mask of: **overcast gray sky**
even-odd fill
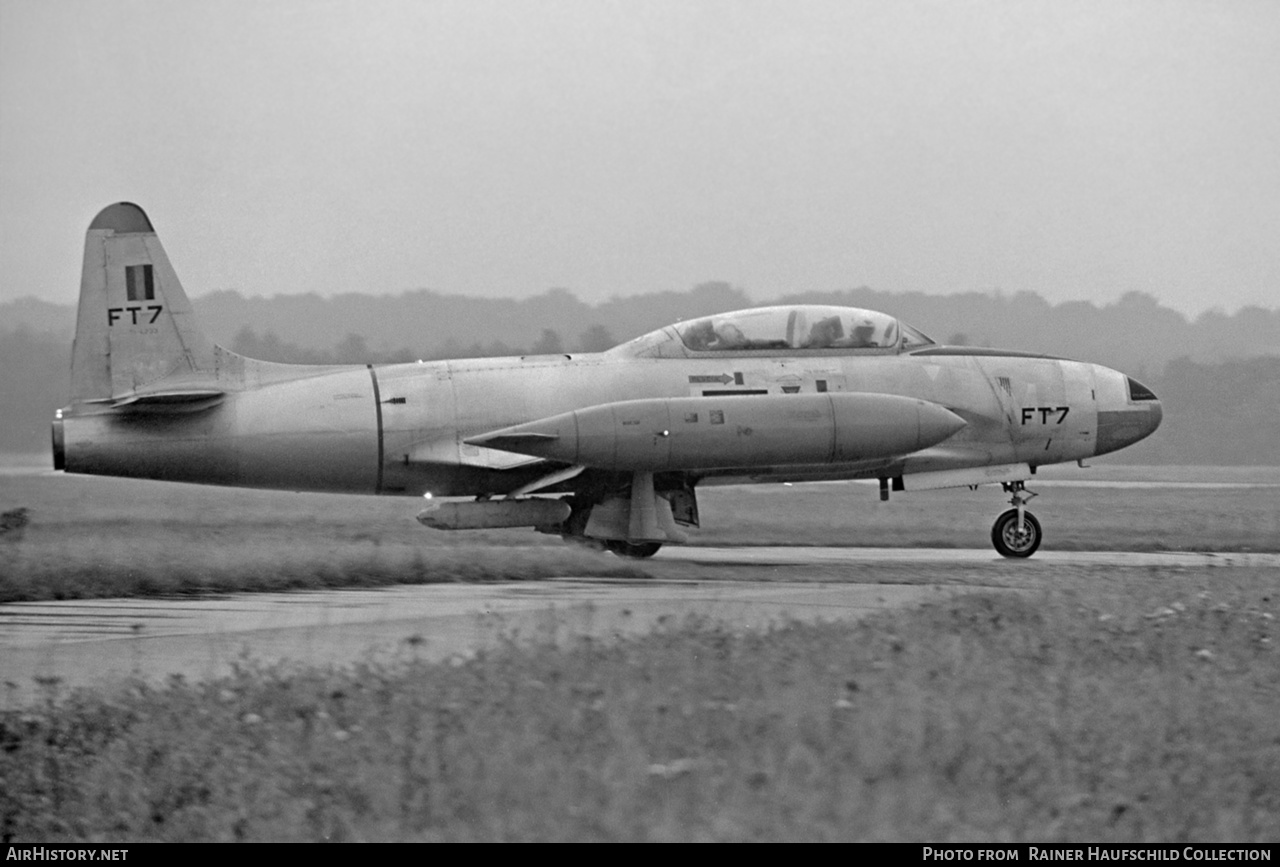
[[[1038,0],[766,2],[591,0],[402,0],[0,0],[0,301],[31,295],[66,304],[76,300],[84,230],[100,207],[130,200],[146,208],[190,294],[230,288],[250,295],[431,290],[515,298],[562,286],[591,301],[727,279],[761,301],[785,292],[861,286],[892,291],[1035,291],[1050,299],[1107,302],[1138,289],[1192,315],[1211,307],[1280,306],[1280,4],[1271,0]]]

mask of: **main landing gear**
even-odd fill
[[[606,540],[604,544],[607,550],[618,556],[633,559],[644,559],[654,556],[663,545],[659,542],[630,542],[622,540]]]
[[[593,509],[598,503],[587,497],[575,496],[563,500],[572,508],[570,517],[557,527],[550,528],[544,532],[558,532],[565,541],[582,545],[597,550],[606,550],[619,557],[630,559],[645,559],[653,556],[662,548],[662,543],[657,541],[631,541],[619,538],[599,539],[587,536],[586,529]],[[625,532],[625,528],[618,531]]]
[[[992,528],[991,538],[995,548],[1002,556],[1010,558],[1028,558],[1039,548],[1042,536],[1041,528],[1037,519],[1029,512],[1025,510],[1025,504],[1037,494],[1026,490],[1023,481],[1003,482],[1003,489],[1012,495],[1010,501],[1014,508],[1006,511],[997,518]]]

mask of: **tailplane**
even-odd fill
[[[71,374],[72,402],[123,403],[198,395],[206,397],[218,394],[216,357],[220,351],[195,325],[191,305],[145,212],[135,204],[123,202],[108,206],[97,215],[87,232]]]

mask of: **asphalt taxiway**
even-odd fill
[[[237,663],[331,665],[413,658],[435,660],[462,657],[506,639],[559,642],[582,636],[605,638],[639,633],[693,615],[744,629],[781,621],[850,620],[879,611],[992,588],[953,584],[897,584],[876,582],[873,574],[853,574],[849,581],[805,581],[806,565],[873,567],[877,564],[990,564],[1007,572],[1018,567],[987,550],[858,548],[728,548],[686,547],[661,551],[658,559],[720,565],[795,567],[784,581],[734,580],[634,580],[579,578],[485,584],[445,584],[337,591],[241,594],[183,599],[114,599],[0,604],[0,708],[21,707],[39,699],[43,690],[65,691],[76,687],[107,687],[140,678],[155,683],[176,675],[194,681],[227,674]],[[1202,568],[1280,567],[1280,554],[1073,552],[1038,552],[1027,578],[1052,565],[1167,566]]]

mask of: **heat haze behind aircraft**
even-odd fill
[[[1039,466],[1111,453],[1151,434],[1162,420],[1157,396],[1127,375],[1099,365],[1014,351],[942,346],[891,315],[863,309],[809,305],[755,308],[678,323],[603,352],[355,366],[287,365],[245,358],[212,343],[198,328],[189,302],[146,214],[133,203],[117,203],[98,213],[87,234],[72,367],[72,401],[53,422],[54,467],[69,472],[236,486],[431,498],[417,520],[440,531],[526,526],[629,556],[651,556],[663,543],[682,543],[699,523],[697,489],[704,485],[878,478],[882,499],[892,492],[1001,483],[1014,506],[996,518],[990,537],[1004,557],[1029,557],[1040,545],[1041,525],[1025,508],[1027,482]]]

